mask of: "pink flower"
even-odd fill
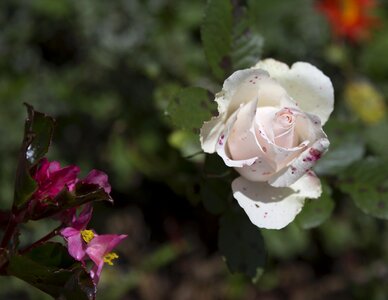
[[[106,193],[109,194],[111,191],[111,187],[108,181],[108,177],[104,172],[97,170],[93,169],[95,170],[90,171],[86,178],[82,180],[84,181],[81,182],[88,184],[94,184],[99,186],[103,188]]]
[[[111,252],[127,235],[118,235],[112,234],[102,235],[98,235],[92,230],[86,229],[92,215],[92,207],[89,203],[84,208],[78,216],[74,213],[71,224],[71,226],[65,228],[60,231],[60,234],[66,239],[69,253],[73,258],[85,265],[85,259],[91,259],[95,264],[90,271],[91,277],[96,284],[98,283],[104,263],[108,263],[109,265],[113,265],[112,260],[118,258],[118,254]]]
[[[60,167],[60,163],[56,161],[50,162],[45,158],[43,158],[36,172],[33,176],[34,180],[37,182],[38,186],[37,190],[32,197],[33,199],[42,200],[49,199],[51,200],[56,197],[59,192],[66,188],[70,191],[74,190],[77,180],[77,176],[80,171],[79,167],[74,165],[62,168]]]
[[[77,260],[82,262],[85,258],[86,243],[87,237],[93,235],[93,232],[89,230],[85,230],[91,218],[93,209],[91,205],[87,204],[77,217],[75,209],[74,214],[72,219],[71,226],[65,228],[61,230],[60,234],[66,239],[68,246],[68,250],[70,255]]]
[[[112,260],[118,258],[117,254],[111,251],[128,235],[121,235],[109,234],[107,235],[96,235],[88,244],[86,249],[86,253],[89,257],[95,264],[92,268],[90,273],[93,280],[96,284],[98,283],[104,264],[107,263],[110,265],[113,265]]]

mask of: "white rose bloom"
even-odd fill
[[[303,62],[297,62],[290,68],[284,63],[271,59],[260,61],[254,68],[236,71],[224,83],[222,91],[216,95],[219,115],[204,124],[201,130],[201,142],[203,150],[208,153],[218,152],[227,166],[234,167],[241,176],[234,180],[232,184],[233,193],[239,204],[245,211],[253,224],[259,227],[271,229],[280,229],[291,223],[302,208],[305,198],[318,198],[322,192],[320,181],[311,169],[317,161],[329,147],[329,142],[322,128],[333,110],[334,96],[333,86],[329,78],[313,65]]]

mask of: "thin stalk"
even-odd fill
[[[21,250],[20,249],[20,254],[23,254],[41,245],[52,238],[59,234],[60,229],[64,226],[62,224],[56,228],[43,237],[32,244]]]
[[[8,245],[14,234],[17,227],[18,223],[16,220],[16,219],[15,215],[12,215],[9,220],[8,224],[3,237],[0,248],[6,248]]]

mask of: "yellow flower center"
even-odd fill
[[[106,263],[112,266],[113,264],[112,260],[119,258],[119,257],[115,252],[111,252],[107,254],[106,254],[103,259],[105,263]]]
[[[94,232],[91,230],[82,230],[81,233],[81,235],[83,239],[86,243],[89,243],[94,237]]]
[[[342,17],[345,24],[350,25],[354,24],[357,20],[360,14],[360,8],[356,0],[342,0]]]

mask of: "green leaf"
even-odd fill
[[[233,30],[233,8],[230,0],[209,0],[206,7],[205,16],[201,30],[201,36],[205,54],[208,62],[215,76],[220,79],[224,79],[227,72],[228,74],[231,67],[231,63],[229,55],[232,48]]]
[[[204,174],[206,177],[213,178],[218,178],[225,177],[231,174],[232,174],[231,168],[225,165],[225,164],[222,158],[218,155],[206,155],[204,167]]]
[[[333,120],[330,120],[325,127],[325,130],[328,135],[331,144],[329,150],[317,163],[314,169],[319,175],[335,175],[344,170],[354,162],[361,159],[365,152],[365,144],[362,138],[360,138],[360,133],[358,125],[341,122]]]
[[[220,227],[218,241],[219,250],[224,257],[227,265],[231,272],[241,272],[249,276],[255,282],[259,279],[263,272],[264,265],[266,260],[266,252],[264,242],[261,234],[258,228],[251,223],[246,215],[240,212],[229,211],[220,219]]]
[[[20,153],[16,176],[14,200],[14,206],[19,208],[26,203],[35,191],[38,186],[31,176],[30,169],[39,162],[40,159],[44,157],[48,150],[51,143],[55,124],[55,120],[51,117],[39,112],[35,111],[33,107],[27,104],[28,116],[25,123],[25,131]]]
[[[366,142],[369,147],[373,152],[386,158],[388,158],[388,140],[386,136],[388,129],[388,121],[384,119],[384,121],[378,123],[372,126],[367,127],[365,130],[364,135],[366,139]]]
[[[322,189],[323,187],[323,193],[319,199],[312,199],[306,200],[306,202],[301,213],[296,217],[296,221],[302,229],[310,229],[316,227],[320,225],[328,219],[331,215],[333,211],[335,205],[333,200],[331,197],[331,188],[327,185],[323,184]]]
[[[253,26],[251,26],[249,17],[245,8],[243,7],[238,7],[234,9],[238,11],[240,15],[235,17],[235,21],[236,25],[234,27],[233,42],[231,52],[232,65],[234,70],[244,69],[251,67],[257,63],[260,59],[262,54],[264,44],[264,40],[262,36],[258,33],[254,31]]]
[[[89,274],[85,271],[79,263],[74,264],[65,247],[58,243],[47,243],[34,249],[29,253],[25,255],[16,255],[10,258],[9,264],[7,268],[7,273],[18,278],[23,280],[55,298],[60,299],[73,299],[88,300],[95,299],[96,288],[91,279]]]
[[[42,158],[43,158],[48,151],[52,138],[55,124],[55,120],[51,117],[39,112],[35,111],[33,107],[27,104],[26,104],[28,111],[28,117],[26,123],[25,139],[28,143],[24,144],[26,151],[25,156],[28,161],[31,165],[35,165]]]
[[[203,205],[210,213],[215,214],[220,214],[227,209],[227,205],[228,199],[231,195],[230,183],[225,180],[214,178],[208,178],[201,182],[201,188],[200,192]]]
[[[345,173],[340,176],[339,187],[343,192],[349,194],[358,208],[359,208],[365,213],[374,217],[388,220],[388,162],[370,158],[368,158],[350,167]]]
[[[213,100],[214,96],[206,90],[198,87],[191,87],[180,90],[170,102],[167,108],[167,113],[170,117],[174,125],[182,129],[199,129],[203,124],[203,122],[208,121],[212,115],[212,111],[216,111],[216,105]]]
[[[273,257],[279,258],[285,260],[290,260],[298,255],[302,255],[308,251],[310,239],[309,238],[309,232],[298,227],[295,222],[293,222],[284,228],[280,230],[262,229],[261,232],[263,236],[267,251]]]

